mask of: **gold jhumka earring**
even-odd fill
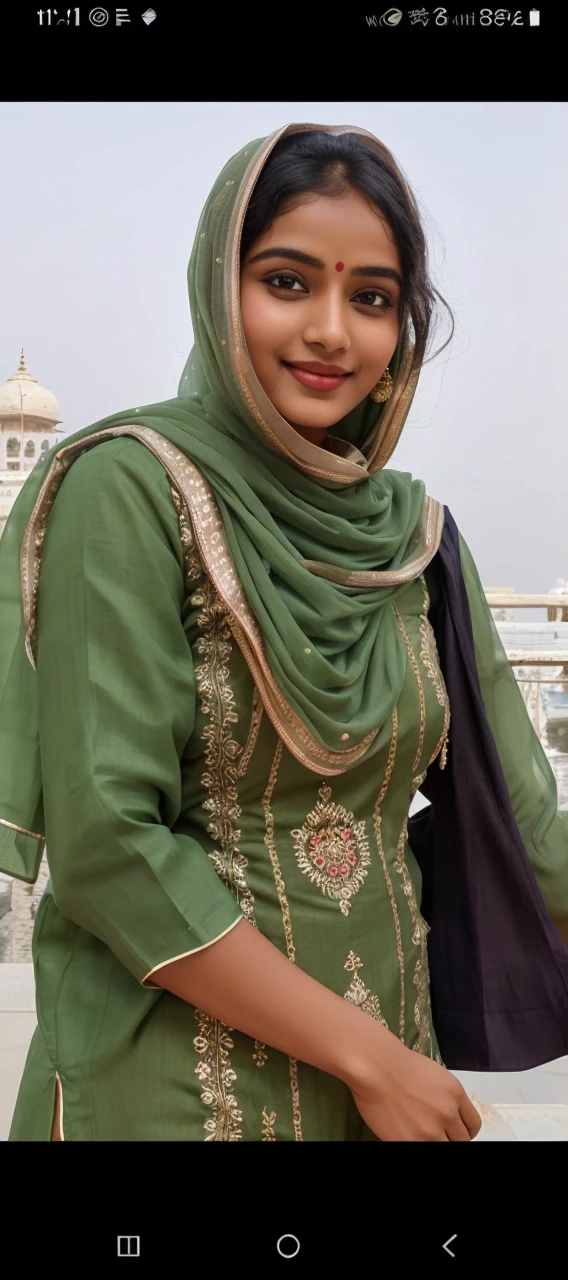
[[[379,381],[372,389],[369,394],[376,403],[384,403],[389,400],[393,393],[394,383],[388,365]]]

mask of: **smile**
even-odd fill
[[[303,385],[313,390],[324,392],[331,392],[342,386],[351,375],[349,371],[339,371],[336,367],[321,365],[322,372],[317,372],[317,364],[312,364],[308,366],[288,363],[283,361],[283,365],[294,378]]]

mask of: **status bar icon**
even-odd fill
[[[540,11],[535,9],[531,9],[529,15],[529,26],[540,26]]]
[[[153,23],[157,16],[156,12],[151,7],[142,14],[142,19],[147,26]]]

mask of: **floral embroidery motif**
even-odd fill
[[[194,1040],[194,1047],[200,1058],[195,1071],[203,1087],[201,1101],[213,1109],[213,1116],[205,1122],[206,1141],[242,1141],[242,1112],[238,1107],[232,1088],[237,1076],[230,1065],[229,1053],[235,1047],[231,1035],[231,1029],[197,1008],[195,1014],[199,1027],[199,1034]]]
[[[263,1108],[262,1117],[263,1122],[262,1127],[262,1141],[276,1141],[276,1136],[274,1130],[274,1126],[276,1119],[276,1113],[273,1111],[267,1112],[267,1107]]]
[[[319,799],[301,828],[292,831],[296,856],[300,870],[328,896],[339,903],[341,912],[347,917],[351,908],[353,898],[363,883],[371,862],[369,844],[364,821],[356,821],[353,814],[331,800],[331,787],[324,785],[318,791]]]
[[[266,1047],[257,1040],[255,1040],[254,1045],[253,1060],[258,1068],[260,1068],[264,1066],[267,1060],[268,1056],[266,1052]]]
[[[351,950],[344,967],[349,972],[353,973],[351,984],[345,993],[344,998],[387,1028],[388,1024],[381,1014],[379,998],[366,987],[358,971],[363,967],[363,963],[357,955]]]

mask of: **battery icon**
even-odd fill
[[[540,11],[535,9],[531,9],[529,15],[529,26],[540,26]]]

